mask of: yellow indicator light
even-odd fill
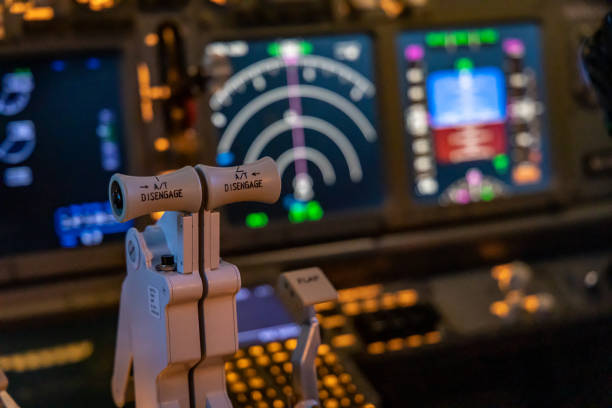
[[[343,407],[350,407],[351,403],[351,400],[347,397],[345,397],[340,400],[340,405]]]
[[[509,315],[510,309],[507,303],[503,301],[496,301],[491,304],[490,309],[490,313],[500,318],[503,318]]]
[[[253,377],[248,380],[249,386],[252,388],[259,389],[264,387],[265,386],[265,382],[263,378],[259,377]]]
[[[78,363],[84,361],[92,355],[94,348],[93,342],[85,340],[80,342],[64,344],[54,347],[35,349],[24,352],[6,355],[0,355],[0,369],[9,372],[24,372]]]
[[[373,299],[367,299],[363,301],[362,307],[365,313],[373,313],[379,310],[379,304],[377,299],[375,298],[371,298]]]
[[[347,316],[352,316],[360,314],[361,310],[359,303],[355,302],[350,302],[345,304],[344,304],[342,308],[344,314],[349,315]]]
[[[271,361],[269,357],[270,356],[264,355],[256,358],[256,363],[261,366],[266,366],[270,365]]]
[[[398,304],[402,307],[410,307],[414,305],[418,302],[419,297],[417,291],[413,289],[402,290],[397,292],[397,300]]]
[[[314,305],[315,311],[319,312],[324,311],[334,310],[336,303],[332,301],[328,301],[326,302],[325,302],[317,304]]]
[[[326,400],[324,404],[324,408],[337,408],[339,407],[339,403],[336,399],[332,398],[327,400]]]
[[[154,142],[154,148],[159,152],[163,152],[168,150],[170,146],[170,143],[168,139],[164,137],[158,137]]]
[[[276,397],[277,395],[277,393],[275,389],[271,387],[270,387],[266,389],[266,396],[271,399]]]
[[[369,344],[367,347],[367,352],[374,355],[381,354],[385,352],[385,344],[382,342],[376,342]]]
[[[264,352],[264,348],[260,345],[255,345],[250,347],[249,346],[248,352],[252,357],[256,357],[261,356]]]
[[[54,15],[54,9],[51,7],[38,7],[34,8],[30,8],[26,10],[22,18],[27,21],[42,21],[49,20],[53,19]]]
[[[289,350],[294,350],[297,346],[297,339],[293,338],[285,341],[285,348],[287,348]]]
[[[325,329],[331,329],[341,327],[345,325],[346,324],[346,320],[345,316],[341,315],[334,315],[322,319],[321,322],[321,326]]]
[[[536,295],[528,295],[530,296],[526,296],[523,300],[523,307],[527,312],[532,314],[537,312],[539,310],[540,306],[540,301]]]
[[[360,404],[361,404],[365,402],[365,398],[363,394],[356,394],[354,397],[354,399],[355,403]]]
[[[244,373],[246,377],[254,377],[257,373],[256,369],[251,367],[251,368],[246,369]]]
[[[144,38],[144,42],[146,46],[152,47],[158,44],[159,38],[157,34],[155,33],[148,33]]]
[[[402,1],[396,0],[380,0],[380,7],[388,17],[394,18],[398,16],[402,13],[404,9],[404,5]]]
[[[165,212],[164,211],[160,211],[158,212],[154,212],[150,214],[150,216],[152,220],[157,221],[162,217]]]
[[[243,382],[236,382],[230,386],[230,390],[235,393],[241,393],[246,392],[248,388],[246,384]]]
[[[356,342],[356,338],[354,334],[350,333],[345,333],[347,334],[336,335],[338,336],[333,337],[331,341],[332,345],[336,348],[341,348],[353,346]]]
[[[293,390],[291,386],[285,385],[282,390],[283,392],[286,396],[291,397],[293,394]]]
[[[393,293],[384,293],[381,299],[381,304],[383,309],[387,309],[388,310],[395,308],[397,303],[397,299],[395,294]]]
[[[327,390],[324,389],[319,391],[319,397],[321,400],[325,400],[325,399],[329,398],[329,394]]]
[[[287,362],[283,363],[283,369],[287,374],[291,374],[293,371],[293,366],[291,362]]]
[[[270,371],[272,375],[276,376],[280,374],[281,372],[281,368],[279,366],[275,365],[271,367],[270,366]]]
[[[232,363],[230,362],[225,362],[224,368],[226,371],[230,371],[233,370],[234,367]]]
[[[268,352],[273,353],[280,351],[282,349],[282,345],[278,342],[270,342],[272,343],[268,343],[266,347],[268,351]]]
[[[32,4],[28,3],[18,2],[20,3],[13,3],[10,7],[9,12],[12,14],[24,14],[30,7],[31,9],[31,5]]]
[[[321,344],[318,349],[318,355],[324,355],[330,352],[330,346],[327,344]]]
[[[350,374],[346,373],[342,373],[339,377],[340,382],[343,384],[349,384],[352,380],[352,378]]]
[[[226,374],[226,379],[228,383],[232,383],[238,381],[240,377],[239,376],[236,372],[230,372]]]
[[[338,386],[337,386],[332,389],[332,394],[337,398],[341,398],[345,396],[346,392],[342,387]]]
[[[425,334],[425,343],[430,344],[436,344],[440,342],[441,340],[441,333],[438,331],[433,331]]]
[[[234,355],[235,360],[236,359],[241,358],[245,356],[245,351],[243,349],[238,349]]]
[[[237,368],[241,369],[245,369],[249,367],[251,365],[251,361],[249,359],[245,358],[240,358],[236,363]]]
[[[419,347],[423,344],[423,336],[419,335],[412,335],[407,338],[406,342],[407,346],[412,348]]]
[[[491,271],[491,275],[494,279],[498,281],[498,285],[501,290],[505,290],[509,287],[513,274],[512,268],[511,264],[504,264],[493,267]]]
[[[244,394],[238,394],[237,398],[238,402],[242,403],[246,403],[248,399],[248,397]]]
[[[387,344],[387,349],[390,351],[397,351],[402,349],[403,347],[403,339],[399,338],[396,338],[389,340]]]
[[[286,361],[289,359],[289,355],[288,353],[283,351],[284,352],[278,352],[273,354],[272,356],[272,360],[276,363],[281,363]]]
[[[251,398],[255,401],[260,401],[263,397],[262,393],[260,391],[256,390],[251,392]]]
[[[338,379],[336,375],[330,374],[331,375],[326,375],[322,380],[324,385],[328,388],[330,388],[334,387],[338,385]]]
[[[330,352],[324,356],[324,360],[326,364],[331,365],[335,364],[338,360],[338,356],[334,353]]]
[[[281,400],[277,399],[275,400],[274,400],[272,404],[273,408],[285,408],[285,403]]]
[[[338,290],[338,297],[339,301],[343,303],[361,299],[368,299],[376,297],[382,292],[382,285],[378,284],[373,284],[375,285],[370,285],[357,287],[353,288]]]

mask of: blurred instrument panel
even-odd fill
[[[116,223],[108,207],[106,187],[112,173],[158,174],[196,163],[237,167],[234,188],[241,188],[240,166],[270,155],[280,167],[283,192],[275,205],[232,204],[222,213],[222,255],[242,269],[243,288],[238,296],[240,351],[225,365],[228,390],[235,406],[287,408],[292,394],[290,356],[298,332],[270,286],[281,271],[319,265],[339,289],[340,301],[317,306],[324,341],[316,361],[322,407],[423,406],[608,406],[612,280],[612,146],[603,115],[577,64],[580,43],[597,29],[609,7],[605,1],[524,0],[503,4],[473,0],[332,0],[138,0],[5,0],[0,9],[0,366],[10,378],[12,395],[24,407],[42,406],[38,396],[46,395],[45,407],[112,406],[109,389],[120,284],[125,272],[123,235],[132,226],[158,220],[161,213],[135,223]]]

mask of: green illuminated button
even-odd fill
[[[463,57],[465,58],[459,58],[455,63],[456,69],[461,70],[469,70],[473,69],[474,65],[472,61],[468,58]]]
[[[428,46],[433,48],[438,47],[444,47],[446,43],[446,36],[444,32],[431,32],[426,35],[426,43]]]
[[[499,154],[494,157],[492,161],[493,165],[497,172],[502,174],[507,172],[509,167],[510,163],[509,157],[505,154]]]
[[[313,50],[313,46],[312,44],[308,42],[302,41],[300,44],[300,53],[303,55],[311,54]]]
[[[486,202],[493,200],[495,196],[494,189],[490,186],[486,185],[482,187],[480,194],[482,200]]]
[[[493,29],[483,29],[481,30],[480,31],[480,39],[481,43],[486,44],[493,44],[497,43],[499,36],[499,35],[497,31]]]
[[[291,223],[301,223],[307,220],[308,216],[307,212],[307,208],[305,204],[301,202],[296,202],[290,205],[288,216]]]
[[[268,54],[275,57],[280,55],[280,44],[278,43],[270,43],[267,48]]]
[[[267,214],[263,212],[259,212],[257,213],[251,213],[247,215],[245,222],[246,226],[253,229],[262,228],[267,225],[269,220]]]
[[[306,208],[307,216],[310,221],[316,221],[320,220],[323,216],[324,212],[319,202],[315,201],[311,201],[306,204]]]
[[[458,46],[467,46],[468,44],[468,32],[466,31],[457,31],[454,33],[455,43]]]

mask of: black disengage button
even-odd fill
[[[174,256],[172,255],[162,255],[161,258],[161,265],[166,266],[170,266],[174,265]]]

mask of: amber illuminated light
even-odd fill
[[[148,67],[146,63],[140,63],[137,68],[137,76],[139,88],[141,115],[144,122],[151,122],[153,119],[153,108],[152,101],[150,95],[150,72]]]
[[[414,348],[416,347],[420,347],[423,343],[423,336],[419,335],[412,335],[407,338],[406,342],[409,348],[410,347]]]
[[[525,297],[523,300],[523,308],[529,313],[533,313],[537,312],[540,307],[540,301],[536,295],[532,295]]]
[[[326,302],[320,303],[315,305],[314,307],[317,312],[333,310],[336,304],[336,303],[332,301],[328,301]]]
[[[403,339],[399,338],[396,338],[389,340],[387,344],[387,349],[391,351],[397,351],[402,349],[403,347]]]
[[[254,377],[249,379],[249,386],[256,389],[263,388],[265,385],[265,381],[260,377]]]
[[[282,345],[280,343],[276,342],[270,342],[272,343],[268,343],[266,347],[268,351],[268,352],[273,353],[280,351],[282,349]]]
[[[502,264],[504,265],[499,265],[492,268],[491,275],[494,279],[498,281],[498,286],[499,284],[500,289],[505,290],[510,284],[513,275],[512,268],[511,264]]]
[[[285,347],[289,350],[293,350],[296,348],[297,344],[297,339],[293,338],[285,341]]]
[[[340,290],[338,292],[338,298],[340,302],[347,302],[362,299],[368,299],[373,298],[379,295],[382,291],[382,285],[378,284],[373,284],[375,285],[370,285]]]
[[[382,308],[387,309],[387,310],[395,308],[396,306],[397,301],[396,296],[394,293],[384,293],[381,299],[381,302]]]
[[[26,10],[22,18],[27,21],[42,21],[49,20],[53,19],[54,15],[54,9],[51,7],[38,7],[34,8],[30,8]]]
[[[330,375],[326,375],[322,380],[324,385],[329,388],[331,388],[337,385],[338,383],[338,379],[335,375],[331,374]]]
[[[240,369],[244,369],[248,368],[251,364],[250,360],[245,358],[240,358],[236,363],[236,367]]]
[[[355,302],[351,302],[344,304],[342,308],[344,314],[345,314],[349,316],[353,316],[358,314],[362,311],[361,310],[359,303]]]
[[[380,6],[384,13],[389,17],[394,18],[398,16],[402,13],[404,9],[404,5],[402,1],[396,0],[380,0]]]
[[[286,352],[277,352],[272,355],[272,360],[276,363],[281,363],[287,361],[289,358],[289,354]]]
[[[341,327],[345,325],[346,324],[346,320],[345,316],[341,315],[335,315],[327,317],[326,317],[321,320],[321,326],[325,329],[331,329]]]
[[[336,335],[338,336],[333,337],[331,341],[333,346],[337,348],[340,348],[349,347],[355,344],[356,342],[356,338],[354,334],[350,333],[345,333],[347,334]]]
[[[321,344],[318,349],[318,355],[324,355],[330,352],[330,346],[326,344]]]
[[[154,142],[154,147],[156,151],[162,152],[166,151],[170,148],[170,144],[169,140],[165,137],[158,137]]]
[[[371,298],[373,299],[367,299],[363,301],[362,307],[365,312],[369,313],[373,313],[379,310],[379,303],[377,299],[375,298]]]
[[[497,301],[493,303],[492,303],[490,307],[490,311],[492,314],[501,318],[505,317],[509,314],[510,310],[508,304],[505,302],[501,301]]]
[[[415,305],[418,301],[419,297],[417,291],[413,289],[402,290],[397,292],[397,301],[400,306],[405,307],[409,307]]]
[[[144,41],[147,46],[152,47],[156,45],[157,45],[159,38],[157,34],[153,33],[149,33],[144,37]]]
[[[270,365],[271,361],[269,357],[266,355],[262,355],[264,356],[261,356],[256,359],[256,363],[261,366],[266,366]]]
[[[226,374],[226,378],[227,382],[231,383],[235,382],[239,380],[239,375],[235,372],[229,372]]]
[[[433,331],[425,334],[425,342],[428,344],[435,344],[440,342],[441,340],[441,333],[438,331]]]
[[[262,346],[260,345],[254,345],[249,348],[248,351],[249,354],[254,357],[257,357],[263,354],[264,352],[264,350]]]
[[[381,354],[385,352],[385,344],[382,342],[376,342],[369,344],[367,347],[367,352],[370,354]]]

